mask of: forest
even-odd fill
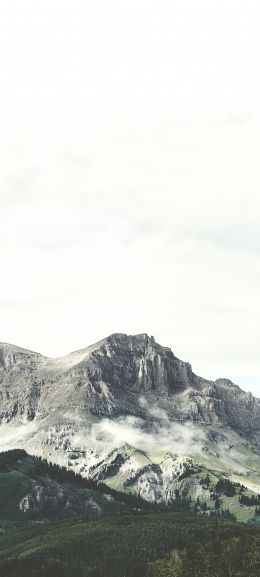
[[[3,533],[0,537],[0,575],[5,577],[178,577],[260,577],[260,529],[254,525],[239,524],[225,519],[196,516],[191,514],[170,512],[156,513],[135,511],[131,513],[122,513],[105,515],[95,519],[85,518],[48,523],[17,531]]]
[[[210,510],[198,498],[194,506],[188,498],[183,498],[176,492],[174,501],[165,504],[147,503],[134,494],[119,493],[102,483],[85,479],[66,469],[29,455],[24,451],[15,450],[0,454],[0,577],[260,577],[260,554],[259,495],[249,497],[241,485],[232,483],[227,478],[221,477],[215,487],[215,509]],[[59,490],[65,490],[88,499],[93,498],[102,505],[98,514],[86,514],[79,516],[74,511],[67,519],[58,509],[50,516],[45,509],[40,513],[17,513],[17,503],[21,495],[33,484],[51,482],[58,483]],[[238,490],[241,507],[255,507],[255,516],[250,523],[238,523],[234,515],[219,506],[219,495],[233,495]],[[199,481],[208,486],[210,477],[206,476]],[[103,495],[109,495],[109,501]]]

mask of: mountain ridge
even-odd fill
[[[5,343],[0,343],[0,370],[2,374],[2,383],[4,379],[4,370],[10,368],[13,375],[16,369],[20,367],[23,373],[27,365],[28,373],[24,375],[29,380],[32,375],[36,377],[34,385],[41,375],[44,381],[51,375],[56,373],[61,375],[75,368],[82,374],[85,368],[84,381],[90,383],[94,386],[96,382],[109,383],[110,388],[119,386],[131,393],[155,393],[159,395],[168,395],[184,392],[190,389],[202,391],[206,388],[208,393],[213,395],[216,401],[219,395],[215,394],[222,387],[231,388],[240,395],[247,396],[243,399],[253,408],[260,405],[260,401],[249,392],[245,392],[241,387],[224,378],[219,378],[214,381],[200,377],[193,372],[190,363],[182,361],[175,356],[169,347],[162,346],[155,342],[154,337],[150,337],[145,333],[138,335],[129,335],[118,333],[113,334],[83,349],[78,350],[61,357],[48,357],[33,351]],[[34,366],[37,361],[39,366]]]
[[[178,357],[175,356],[170,347],[161,345],[156,342],[153,336],[149,336],[148,333],[142,333],[134,335],[129,335],[126,333],[111,333],[110,335],[86,347],[79,349],[77,349],[63,355],[55,356],[49,356],[34,350],[7,342],[0,342],[0,356],[5,348],[11,351],[24,354],[34,355],[39,358],[48,360],[50,362],[65,360],[74,357],[88,355],[106,344],[118,339],[119,340],[128,340],[144,341],[148,345],[151,343],[163,350],[171,352],[176,360],[190,368],[192,371],[192,366],[188,361],[183,361]],[[211,379],[199,376],[191,371],[196,378],[208,383],[224,383],[236,387],[245,393],[254,396],[252,392],[248,390],[247,391],[239,385],[228,378],[224,377],[219,377],[215,379]],[[253,397],[257,399],[259,397]]]
[[[242,475],[249,489],[257,492],[260,488],[260,401],[227,379],[207,380],[193,373],[191,365],[177,358],[169,347],[162,346],[146,334],[132,335],[114,333],[100,341],[63,357],[50,358],[35,352],[8,344],[0,344],[0,450],[11,448],[23,448],[29,452],[65,466],[86,477],[106,479],[115,489],[136,491],[149,500],[172,499],[176,489],[188,494],[188,482],[178,481],[184,470],[202,468],[220,472],[225,471],[237,482]]]

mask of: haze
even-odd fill
[[[0,50],[1,72],[0,110],[0,198],[1,202],[0,253],[1,276],[0,291],[1,339],[54,356],[82,348],[114,332],[153,334],[158,342],[171,347],[177,356],[192,363],[194,371],[208,378],[227,377],[260,396],[260,246],[259,223],[260,146],[259,1],[143,1],[49,1],[41,2],[8,0],[0,7]]]

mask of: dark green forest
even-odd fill
[[[23,451],[10,451],[0,455],[0,577],[7,577],[260,577],[260,528],[258,521],[259,496],[255,496],[256,514],[252,524],[239,524],[228,511],[218,509],[209,512],[198,503],[191,511],[189,500],[182,500],[178,494],[174,502],[167,505],[152,505],[133,495],[120,494],[103,484],[84,479],[65,469],[28,455]],[[17,511],[18,500],[25,490],[29,490],[32,482],[43,483],[53,481],[60,487],[85,498],[94,497],[101,505],[106,502],[109,506],[101,508],[99,513],[63,519],[56,510],[55,516],[40,515],[32,516]],[[216,491],[228,494],[234,494],[234,486],[226,479],[221,479],[216,487]],[[239,490],[242,501],[245,497],[242,486]],[[103,497],[108,493],[114,500],[108,501]]]
[[[131,514],[121,513],[101,516],[97,519],[85,518],[55,522],[36,526],[18,531],[6,532],[0,536],[0,575],[6,577],[105,577],[260,577],[260,531],[257,526],[243,525],[221,519],[215,519],[182,513],[165,513],[136,512]]]

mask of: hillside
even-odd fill
[[[3,530],[11,526],[25,526],[30,521],[38,521],[42,522],[81,515],[96,515],[131,511],[135,509],[151,511],[178,511],[195,513],[199,515],[232,518],[242,521],[253,520],[256,524],[260,519],[260,495],[254,493],[239,483],[234,483],[224,476],[202,468],[194,467],[192,460],[187,460],[178,481],[173,498],[160,503],[145,501],[133,491],[131,484],[125,484],[121,492],[114,489],[108,484],[91,479],[85,479],[72,471],[28,454],[23,450],[14,450],[0,454],[0,526]]]
[[[0,454],[0,527],[3,531],[14,526],[24,526],[28,521],[43,522],[82,515],[91,516],[112,513],[126,512],[140,505],[140,500],[134,496],[118,494],[102,483],[98,483],[92,480],[83,479],[74,473],[58,466],[29,455],[24,450],[14,450]]]
[[[136,577],[162,577],[166,575],[177,577],[212,577],[216,575],[220,577],[257,577],[259,570],[260,533],[258,528],[221,521],[201,518],[189,515],[173,513],[155,514],[138,514],[132,515],[118,515],[103,517],[95,520],[81,519],[59,522],[2,535],[0,542],[0,574],[6,577],[76,577]]]

